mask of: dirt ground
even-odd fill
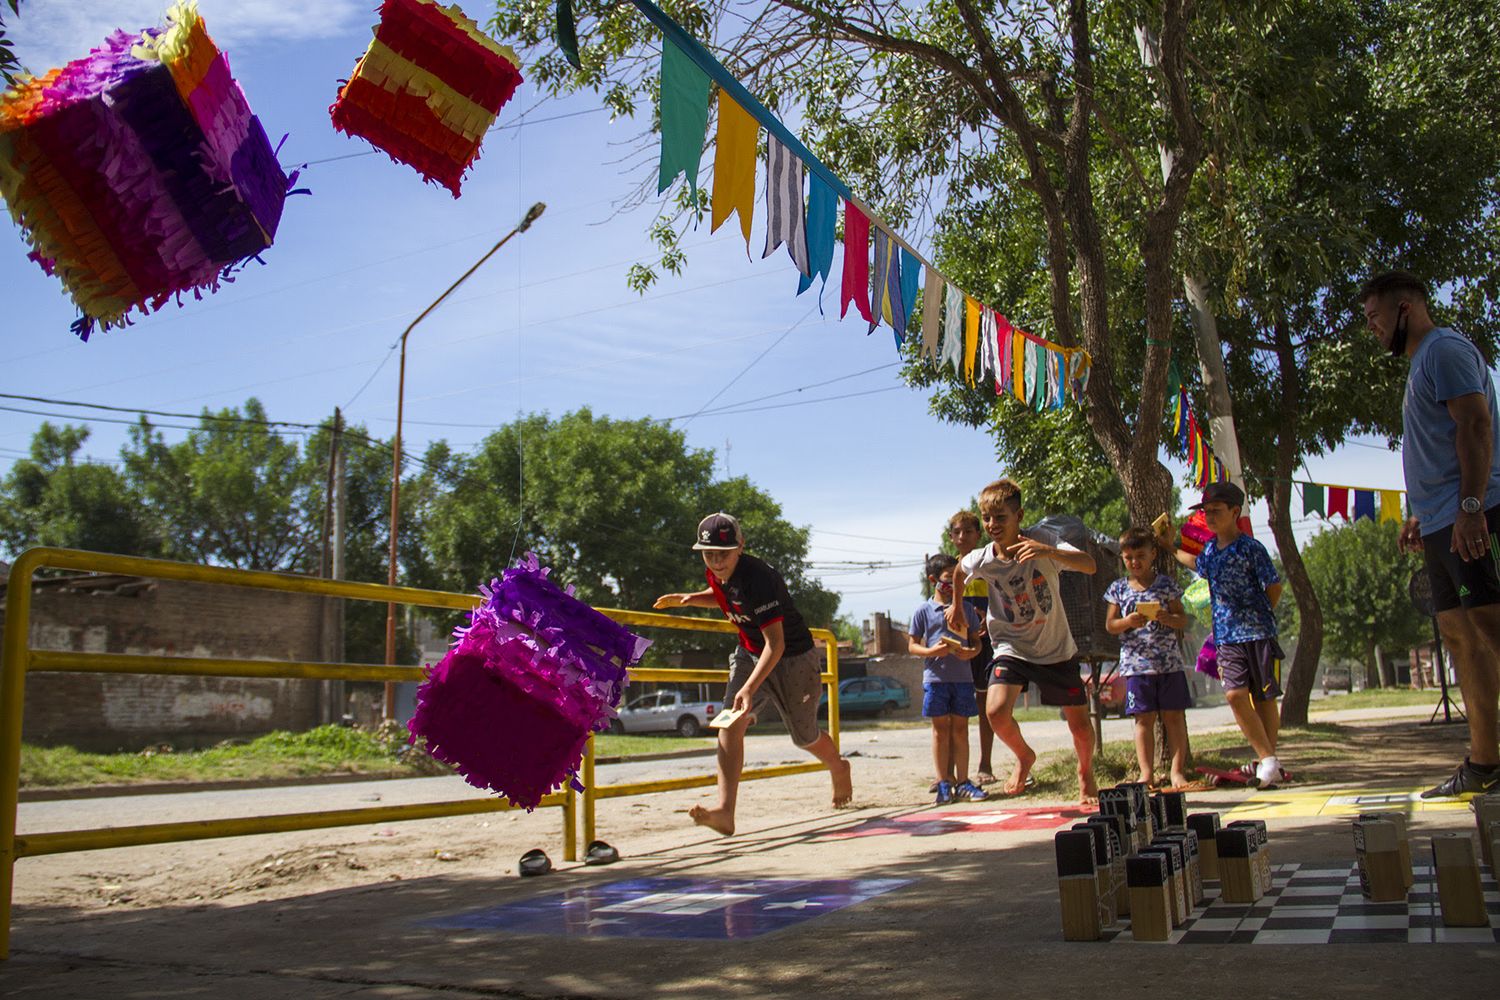
[[[16,866],[16,909],[39,905],[77,920],[97,911],[186,905],[212,907],[287,898],[332,890],[441,875],[454,878],[514,875],[519,857],[530,848],[542,847],[557,867],[564,868],[560,810],[548,809],[281,834],[229,838],[22,859]],[[1463,755],[1466,735],[1463,725],[1423,727],[1408,719],[1345,722],[1349,740],[1309,736],[1285,745],[1284,759],[1304,785],[1328,782],[1372,785],[1440,780]],[[921,739],[854,741],[844,743],[854,768],[855,796],[851,809],[838,811],[853,821],[876,813],[927,805],[931,765]],[[686,809],[713,796],[710,788],[600,801],[597,834],[631,858],[658,855],[685,843],[716,839],[687,820]],[[830,817],[827,774],[816,773],[746,783],[741,790],[739,834],[762,833],[782,825]],[[1229,790],[1194,794],[1194,802],[1210,809],[1215,801],[1231,802],[1244,792]],[[785,763],[802,761],[788,745]],[[956,803],[951,809],[979,808],[979,804]],[[712,769],[712,758],[701,759],[705,772]]]

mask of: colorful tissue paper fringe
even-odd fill
[[[216,289],[236,265],[271,245],[291,182],[280,167],[266,134],[191,2],[170,8],[165,27],[148,29],[134,37],[118,30],[87,56],[0,93],[0,194],[33,250],[29,256],[60,279],[83,315],[73,328],[86,341],[96,325],[105,329],[128,324],[131,311],[151,312],[181,293]]]
[[[580,789],[576,776],[587,738],[614,719],[628,679],[627,668],[638,661],[650,643],[577,599],[547,578],[549,573],[531,554],[480,591],[484,602],[470,614],[470,625],[455,630],[456,642],[418,690],[415,713],[407,725],[413,742],[420,737],[433,757],[455,767],[471,785],[499,792],[517,806],[533,810],[544,796],[568,781]]]
[[[516,53],[488,38],[457,6],[443,7],[430,0],[384,0],[373,40],[329,110],[335,129],[362,137],[395,160],[413,166],[426,180],[439,182],[458,198],[463,176],[478,154],[484,135],[521,81]]]

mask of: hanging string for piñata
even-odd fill
[[[96,325],[108,329],[128,324],[132,311],[151,312],[181,293],[216,289],[236,264],[251,259],[272,244],[291,180],[282,172],[268,139],[192,3],[179,3],[168,10],[165,25],[133,36],[117,30],[87,56],[38,77],[24,79],[0,96],[0,194],[33,251],[28,255],[62,283],[82,314],[73,329],[86,341]]]
[[[436,181],[458,198],[463,175],[478,156],[483,137],[521,81],[518,58],[510,48],[490,40],[457,6],[444,7],[430,0],[383,0],[374,37],[329,111],[335,129],[362,137],[398,162],[412,166],[429,182]]]
[[[456,642],[417,691],[415,714],[407,724],[413,743],[420,737],[433,757],[456,768],[472,786],[501,793],[516,805],[530,810],[567,780],[580,789],[576,776],[587,739],[615,718],[628,678],[628,670],[651,644],[558,587],[530,553],[480,591],[484,601],[469,615],[469,625],[455,629]]]

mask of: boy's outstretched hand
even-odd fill
[[[653,609],[662,609],[683,607],[687,605],[692,595],[684,593],[672,593],[663,595],[657,598],[653,605]]]

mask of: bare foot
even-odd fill
[[[982,787],[997,783],[999,779],[987,768],[978,771],[976,777],[976,783]]]
[[[1080,805],[1096,805],[1098,801],[1098,788],[1092,773],[1080,773],[1080,794],[1079,801]]]
[[[1018,757],[1016,768],[1004,788],[1004,793],[1011,796],[1018,795],[1025,790],[1031,769],[1036,760],[1036,754],[1028,749],[1026,757]]]
[[[1153,773],[1148,774],[1144,773],[1139,776],[1139,783],[1146,785],[1148,789],[1156,787],[1156,780]]]
[[[832,804],[836,809],[848,805],[852,799],[852,784],[851,767],[849,761],[841,758],[836,766],[830,768],[833,788]]]
[[[695,805],[688,810],[690,816],[696,824],[707,827],[725,836],[732,836],[735,831],[734,817],[732,812],[721,807],[710,810],[700,805]]]
[[[1177,773],[1173,773],[1171,777],[1171,787],[1175,790],[1180,790],[1190,785],[1191,781],[1184,775]]]

